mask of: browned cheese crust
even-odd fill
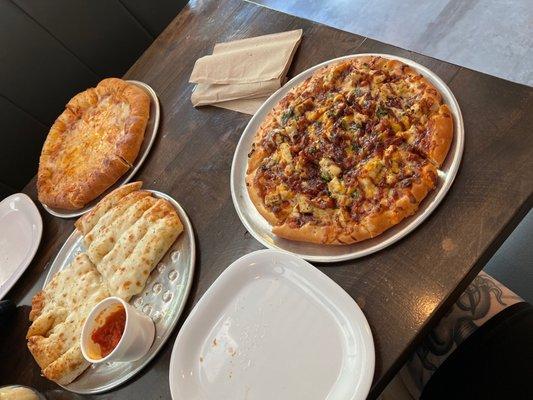
[[[142,293],[151,273],[184,229],[176,208],[168,200],[154,197],[150,191],[140,190],[143,182],[134,182],[115,189],[104,197],[95,207],[76,222],[76,227],[83,236],[85,251],[76,256],[69,266],[56,273],[44,288],[33,297],[29,318],[32,323],[27,331],[28,348],[46,378],[65,386],[79,376],[89,366],[80,349],[81,330],[87,317],[94,306],[106,297],[117,296],[128,302],[132,296]]]
[[[451,113],[449,109],[446,105],[441,105],[437,114],[430,119],[428,125],[428,157],[432,160],[439,166],[443,163],[447,155],[453,140],[453,121]]]
[[[89,363],[84,359],[80,349],[79,338],[83,324],[89,312],[100,301],[109,296],[108,292],[96,268],[83,252],[75,258],[71,265],[56,274],[43,290],[33,297],[30,315],[31,324],[27,332],[28,348],[34,358],[39,365],[45,377],[62,385],[70,383],[88,367]]]
[[[101,217],[109,210],[117,205],[122,198],[131,193],[140,190],[142,183],[141,181],[135,181],[122,186],[114,190],[101,199],[98,203],[92,210],[81,217],[75,222],[75,226],[82,235],[86,235],[96,224]]]
[[[137,86],[116,78],[109,78],[101,81],[98,85],[74,96],[67,104],[65,110],[57,119],[50,130],[42,150],[39,166],[37,187],[39,200],[48,206],[70,210],[79,209],[97,197],[112,185],[125,173],[130,169],[137,156],[144,138],[144,134],[149,117],[150,101],[148,94]]]
[[[436,185],[438,167],[444,162],[453,138],[453,121],[451,113],[434,86],[412,68],[398,61],[371,56],[334,63],[321,69],[305,81],[291,89],[267,116],[256,133],[249,156],[246,179],[249,196],[258,211],[272,226],[272,233],[290,240],[327,244],[350,244],[377,236],[416,212],[421,202]]]

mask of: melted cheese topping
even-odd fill
[[[122,136],[125,130],[126,121],[130,114],[130,108],[129,104],[122,102],[114,102],[109,95],[104,100],[99,102],[96,106],[89,109],[72,125],[65,131],[63,146],[64,151],[62,152],[58,161],[60,167],[70,173],[75,173],[79,169],[86,169],[84,162],[107,157],[110,154],[114,154],[116,141]]]
[[[393,201],[398,192],[410,187],[418,177],[422,167],[430,162],[411,149],[419,145],[429,117],[436,107],[424,95],[426,85],[420,76],[413,74],[403,74],[401,68],[392,66],[378,57],[368,63],[356,60],[336,64],[302,84],[302,90],[298,91],[277,115],[274,126],[262,139],[261,144],[267,154],[257,172],[261,182],[265,206],[281,217],[287,215],[298,224],[307,222],[310,215],[316,223],[327,223],[333,219],[345,223],[347,218],[357,218]]]

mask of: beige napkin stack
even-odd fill
[[[194,106],[212,105],[249,114],[254,114],[264,101],[284,83],[285,77],[302,36],[302,29],[292,31],[272,34],[229,42],[216,44],[212,55],[207,56],[197,59],[189,81],[197,84],[190,98]]]

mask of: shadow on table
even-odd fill
[[[533,212],[530,210],[520,223],[485,266],[484,271],[499,281],[527,301],[533,304]]]

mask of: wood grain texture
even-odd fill
[[[191,85],[188,78],[196,59],[211,52],[215,42],[300,28],[304,29],[304,37],[289,73],[291,77],[311,66],[331,58],[358,52],[383,52],[411,58],[437,72],[450,86],[461,106],[465,120],[466,140],[464,157],[458,176],[447,197],[426,222],[401,241],[378,253],[355,261],[317,266],[352,296],[362,308],[372,329],[376,347],[376,367],[371,397],[376,397],[448,306],[455,300],[533,204],[533,136],[530,131],[533,124],[533,89],[478,73],[354,35],[236,0],[190,2],[129,71],[125,78],[144,81],[155,89],[161,102],[162,117],[159,135],[149,156],[136,178],[144,180],[146,188],[159,190],[170,194],[185,208],[195,228],[199,250],[193,287],[183,316],[170,341],[144,371],[127,384],[107,395],[88,397],[122,399],[145,398],[170,398],[168,383],[168,368],[173,339],[191,308],[226,267],[237,258],[262,246],[250,236],[240,222],[232,204],[229,185],[231,161],[238,140],[250,117],[230,111],[209,107],[194,109],[190,103]],[[41,209],[44,221],[43,241],[32,264],[8,296],[20,305],[29,305],[32,297],[42,286],[47,267],[73,228],[73,222],[50,217]],[[47,394],[57,387],[39,376],[37,365],[29,360],[21,327],[27,308],[19,307],[9,339],[9,348],[0,345],[1,358],[8,361],[0,364],[0,383],[20,383],[36,387]],[[24,190],[36,200],[34,181]],[[0,343],[5,343],[4,333],[0,331]]]

